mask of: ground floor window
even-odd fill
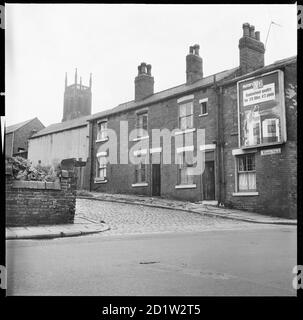
[[[190,185],[194,183],[193,180],[192,169],[193,171],[193,151],[186,151],[188,152],[183,152],[178,155],[179,159],[178,164],[178,184],[181,185]]]
[[[97,178],[101,180],[106,180],[107,168],[107,163],[106,156],[99,156],[101,157],[97,157]]]
[[[238,190],[239,192],[244,191],[256,191],[256,178],[255,159],[255,155],[253,154],[248,154],[246,155],[238,156],[237,159],[237,172],[238,186]]]
[[[139,183],[146,182],[146,167],[147,165],[145,163],[145,156],[140,156],[140,163],[135,166],[135,183]]]

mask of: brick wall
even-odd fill
[[[9,227],[24,226],[43,225],[64,224],[73,223],[75,214],[76,186],[73,172],[62,170],[60,176],[60,180],[55,182],[23,181],[14,180],[8,167],[6,174],[6,226]]]
[[[11,157],[13,154],[13,133],[10,133],[5,135],[5,155]]]
[[[272,215],[296,218],[297,212],[297,121],[297,109],[296,94],[297,86],[296,63],[283,66],[284,74],[285,101],[287,132],[287,143],[277,146],[281,149],[281,153],[262,157],[259,149],[256,154],[258,196],[235,196],[235,158],[232,154],[232,149],[238,149],[238,126],[237,87],[236,82],[224,85],[222,93],[218,96],[213,87],[201,88],[183,95],[194,94],[194,128],[199,129],[205,128],[206,137],[205,144],[217,144],[216,150],[212,153],[212,158],[215,162],[216,191],[216,200],[222,202],[227,206]],[[100,144],[95,142],[97,134],[97,121],[91,122],[90,143],[91,154],[88,165],[92,170],[90,177],[91,189],[95,191],[115,193],[129,193],[151,195],[152,188],[151,171],[151,166],[147,166],[147,186],[132,187],[135,177],[135,169],[133,164],[109,164],[107,170],[108,181],[104,183],[93,183],[96,175],[96,157]],[[202,178],[199,174],[193,178],[197,188],[187,189],[176,189],[178,173],[178,169],[175,163],[175,149],[174,138],[172,138],[171,153],[172,164],[168,165],[161,163],[161,196],[168,198],[173,198],[191,201],[202,201]],[[151,138],[151,130],[155,128],[172,130],[178,128],[178,105],[177,100],[181,96],[171,97],[143,108],[148,111],[148,133]],[[108,128],[116,130],[118,141],[117,157],[119,161],[120,149],[120,121],[128,121],[129,132],[136,127],[136,113],[139,109],[107,116]],[[200,111],[199,99],[208,98],[208,116],[199,117]],[[128,141],[128,151],[137,142]],[[220,112],[220,129],[218,122],[219,110]],[[196,151],[196,140],[194,135],[194,147]],[[218,141],[220,133],[222,141]],[[149,147],[152,148],[151,141]]]
[[[91,159],[89,159],[88,166],[91,166],[91,187],[94,191],[114,193],[127,193],[134,194],[151,195],[152,190],[151,165],[148,165],[146,172],[148,186],[132,187],[135,182],[135,166],[132,164],[108,164],[107,169],[107,175],[108,181],[105,183],[94,183],[94,179],[96,175],[96,155],[101,144],[96,142],[97,132],[97,121],[93,121],[90,133],[91,139],[90,151],[92,149]],[[194,127],[197,129],[205,129],[206,137],[205,144],[212,144],[216,142],[217,137],[216,130],[217,124],[216,95],[212,87],[200,89],[193,92],[194,98],[193,102],[194,106]],[[197,188],[189,189],[176,189],[178,173],[178,167],[175,163],[175,139],[173,135],[171,142],[171,156],[172,164],[163,164],[161,161],[161,196],[171,198],[195,201],[202,200],[201,179],[201,175],[194,176],[194,182]],[[177,101],[181,97],[189,94],[184,94],[180,96],[169,98],[164,101],[155,103],[146,108],[141,108],[147,110],[148,114],[148,132],[150,139],[152,136],[152,129],[167,129],[171,131],[178,128],[179,107]],[[136,117],[140,109],[107,116],[108,128],[113,129],[117,134],[118,139],[117,143],[118,147],[117,154],[118,162],[120,158],[120,121],[128,121],[128,134],[136,127]],[[204,117],[199,117],[201,112],[200,108],[199,99],[208,98],[208,115]],[[128,141],[128,150],[129,150],[139,141]],[[194,134],[193,144],[196,153],[196,135]],[[151,140],[148,147],[152,148]]]
[[[287,140],[286,144],[275,146],[281,149],[281,153],[265,156],[261,156],[261,149],[258,148],[255,154],[256,168],[256,179],[258,195],[254,196],[233,196],[235,189],[235,158],[232,154],[232,150],[238,148],[238,124],[237,101],[237,91],[236,84],[225,87],[223,100],[224,152],[224,176],[225,182],[223,188],[224,203],[226,206],[270,215],[293,218],[297,218],[297,113],[296,90],[297,87],[296,64],[291,64],[284,67],[284,80],[285,102],[287,130]]]
[[[28,140],[33,134],[33,130],[39,131],[44,128],[44,127],[40,121],[36,118],[30,122],[14,132],[14,140],[13,151],[13,155],[17,153],[18,152],[18,148],[22,148],[26,150],[27,152],[28,148]]]

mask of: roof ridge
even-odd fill
[[[36,119],[40,120],[36,117],[35,117],[33,118],[32,118],[28,120],[23,121],[15,124],[13,124],[9,126],[5,126],[6,132],[7,133],[15,131],[19,129],[30,122]]]
[[[167,91],[186,85],[186,81],[185,83],[171,87],[168,88],[160,91],[158,91],[151,95],[139,101],[142,102],[150,97],[158,94]],[[222,71],[211,74],[196,81],[197,82],[201,80],[203,80],[207,78],[214,77],[212,76],[216,75],[229,71],[235,70],[239,68],[240,67],[236,67],[228,69]],[[133,100],[129,100],[129,101],[118,104],[117,107],[128,103],[135,102],[134,98]],[[108,109],[106,110],[110,110],[112,109]],[[105,109],[104,111],[106,111]]]
[[[124,108],[125,106],[125,110],[127,110],[128,110],[127,105],[132,105],[140,107],[141,104],[144,105],[144,103],[148,104],[150,99],[154,98],[156,100],[150,103],[158,101],[158,99],[161,100],[161,94],[171,91],[175,90],[178,88],[186,87],[187,83],[183,83],[183,84],[176,86],[160,91],[157,92],[149,96],[142,100],[138,101],[132,100],[119,104],[116,106],[112,108],[103,110],[96,113],[92,115],[90,119],[94,119],[112,114],[124,111],[124,110],[118,110]],[[200,82],[205,81],[205,79],[209,79],[217,75],[223,74],[227,72],[234,72],[239,69],[239,67],[236,67],[228,69],[215,73],[214,73],[203,78],[190,85],[188,85],[188,90],[183,90],[186,91],[193,89]],[[179,92],[175,93],[170,94],[172,95],[179,94]],[[190,87],[193,86],[193,88]],[[182,93],[181,91],[180,94]],[[157,97],[160,96],[159,98]]]
[[[30,139],[50,134],[58,132],[63,131],[82,126],[86,125],[87,120],[91,117],[91,115],[87,115],[82,117],[69,120],[62,122],[55,123],[51,124],[39,131],[30,138]]]

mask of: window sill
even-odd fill
[[[148,183],[136,183],[131,185],[133,186],[131,187],[144,187],[148,186]]]
[[[235,192],[231,195],[234,196],[258,196],[259,194],[259,192]]]
[[[247,150],[255,148],[262,149],[264,147],[265,147],[277,146],[285,144],[285,141],[278,141],[280,142],[275,142],[265,143],[257,145],[251,146],[242,146],[240,147],[244,150]]]
[[[141,136],[143,137],[138,137],[131,140],[133,141],[138,141],[142,140],[149,139],[149,136]]]
[[[243,155],[251,153],[257,153],[257,149],[243,149],[239,148],[241,149],[233,149],[232,151],[232,155],[235,156],[239,155]]]
[[[206,114],[200,114],[197,116],[202,117],[208,116],[208,113],[204,113]]]
[[[96,143],[104,142],[109,140],[109,139],[107,136],[106,138],[100,139],[95,140]]]
[[[99,184],[103,184],[108,182],[108,180],[107,179],[103,179],[95,178],[94,181],[94,183]]]
[[[196,184],[190,184],[188,185],[177,185],[176,184],[175,189],[191,189],[196,188]]]
[[[192,129],[186,129],[181,131],[175,132],[175,135],[179,135],[193,132],[197,129],[193,128],[190,128]]]

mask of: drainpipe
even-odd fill
[[[219,194],[218,203],[223,203],[224,201],[225,186],[224,169],[224,136],[223,115],[223,105],[222,101],[223,97],[223,87],[218,85],[217,89],[218,113],[218,118],[217,116],[218,122],[218,161],[219,173],[218,171],[219,179]]]
[[[215,186],[216,194],[216,198],[219,205],[221,198],[221,176],[220,171],[221,173],[220,166],[220,133],[219,135],[220,129],[220,105],[219,107],[220,102],[220,98],[218,94],[218,87],[216,79],[216,75],[215,74],[213,79],[214,85],[214,89],[216,96],[216,108],[217,106],[216,115],[216,153],[215,151],[216,159],[216,179]]]
[[[87,164],[89,165],[89,169],[88,167],[89,173],[88,175],[89,179],[89,191],[92,191],[92,182],[93,176],[92,178],[93,169],[92,171],[93,157],[94,146],[93,139],[93,121],[89,121],[89,160]]]
[[[222,87],[217,84],[215,76],[214,77],[214,89],[216,93],[217,111],[216,138],[217,146],[216,150],[217,170],[217,177],[218,181],[217,186],[217,194],[218,204],[222,203],[223,199],[222,195],[224,188],[224,171],[223,167],[224,161],[223,155],[224,151],[224,147],[223,124],[223,119],[222,100],[222,96],[223,92]]]

